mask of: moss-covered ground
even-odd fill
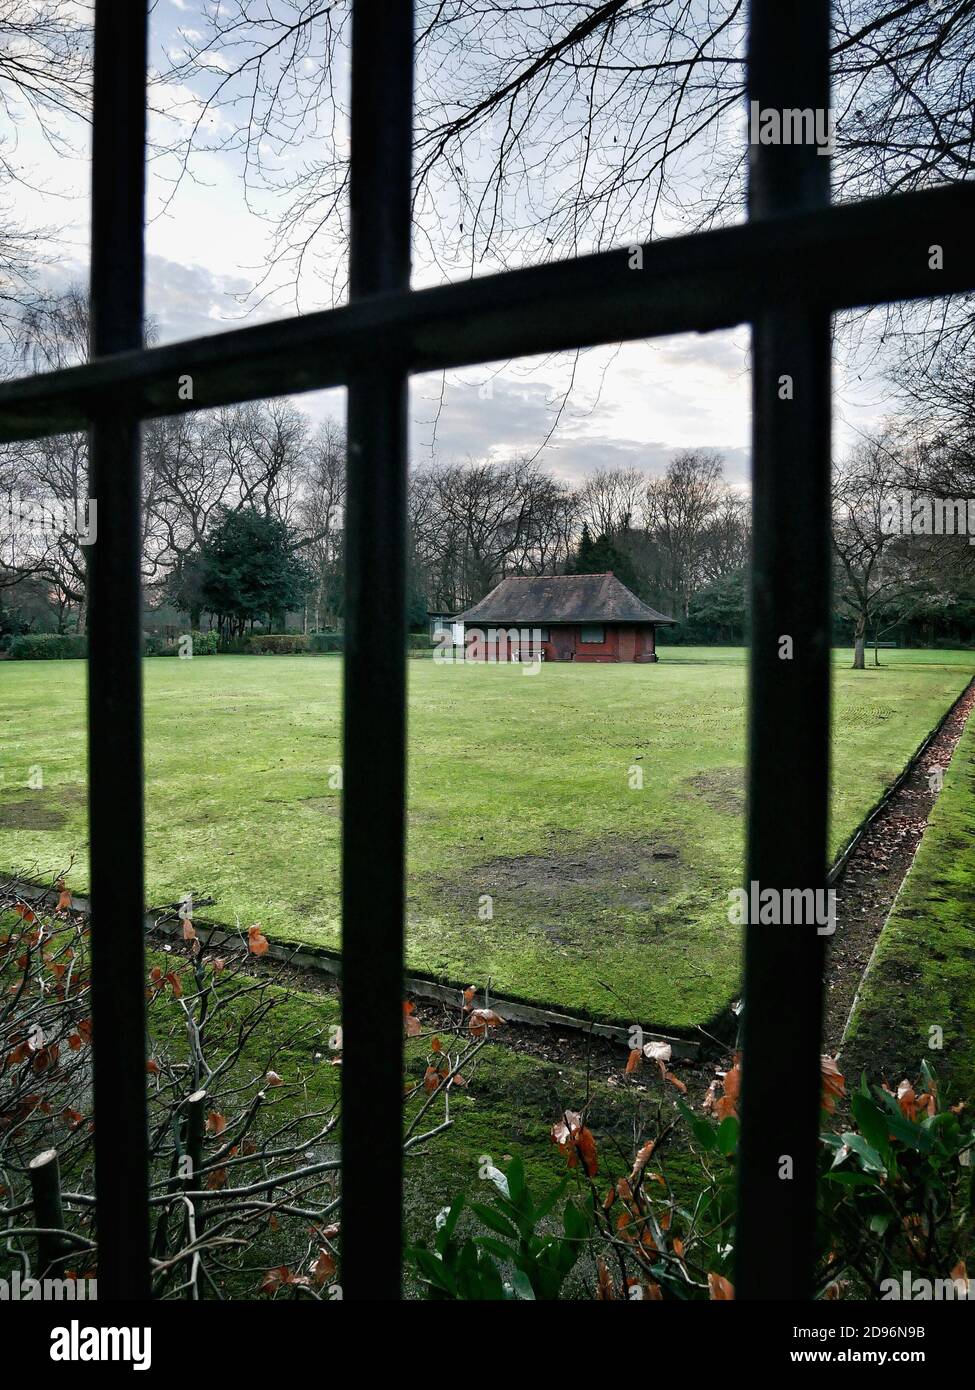
[[[901,887],[866,974],[843,1049],[846,1070],[884,1070],[893,1084],[903,1076],[916,1077],[920,1061],[925,1058],[939,1078],[951,1082],[956,1093],[970,1097],[975,1091],[975,722],[972,718],[958,743],[915,859]]]

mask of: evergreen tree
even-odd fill
[[[236,511],[225,511],[200,550],[200,595],[203,607],[217,615],[221,631],[240,634],[249,620],[266,619],[269,627],[283,624],[286,613],[301,606],[310,584],[310,575],[295,553],[291,533],[284,521],[251,508]]]
[[[566,572],[570,574],[596,574],[611,572],[625,585],[634,592],[638,592],[639,582],[633,563],[604,533],[593,540],[586,525],[584,525],[578,548],[568,564]]]

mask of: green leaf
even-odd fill
[[[526,1186],[523,1161],[519,1158],[514,1156],[503,1170],[508,1182],[509,1193],[512,1200],[516,1205],[520,1205],[522,1198],[526,1192]]]
[[[850,1187],[864,1187],[877,1188],[878,1184],[875,1179],[862,1172],[853,1172],[849,1171],[837,1172],[833,1171],[826,1174],[822,1180]]]
[[[852,1097],[852,1110],[861,1133],[871,1147],[889,1164],[891,1153],[890,1144],[888,1136],[890,1128],[885,1115],[868,1096],[858,1092]]]
[[[413,1247],[410,1253],[424,1279],[435,1287],[449,1293],[455,1292],[455,1284],[443,1262],[430,1252],[419,1247]]]
[[[895,1102],[895,1107],[888,1119],[888,1131],[910,1149],[919,1153],[929,1153],[933,1146],[933,1140],[929,1131],[904,1116]]]
[[[739,1122],[736,1116],[727,1116],[719,1125],[716,1134],[716,1143],[720,1152],[729,1157],[735,1154],[737,1150],[739,1131]]]
[[[713,1152],[718,1150],[717,1137],[717,1127],[695,1113],[682,1101],[677,1101],[678,1110],[690,1126],[698,1142],[706,1151]]]
[[[443,1226],[437,1233],[437,1248],[442,1250],[441,1241],[445,1244],[450,1241],[464,1206],[465,1201],[464,1194],[459,1194],[451,1206]]]
[[[886,1167],[880,1155],[874,1147],[861,1135],[851,1131],[843,1134],[843,1140],[850,1150],[858,1156],[863,1167],[869,1171],[881,1173],[886,1173]]]
[[[511,1249],[502,1242],[491,1236],[476,1236],[475,1243],[479,1246],[501,1260],[506,1262],[511,1259]]]
[[[519,1232],[507,1218],[494,1208],[484,1204],[471,1202],[470,1209],[486,1227],[516,1242],[519,1237]]]
[[[563,1179],[555,1185],[536,1207],[534,1212],[536,1223],[547,1216],[564,1194],[568,1185],[568,1179]]]
[[[567,1237],[575,1241],[581,1241],[586,1239],[589,1233],[590,1223],[588,1217],[570,1200],[565,1206],[563,1213],[563,1225]]]

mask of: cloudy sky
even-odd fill
[[[694,335],[591,350],[578,356],[520,360],[414,380],[412,396],[412,453],[416,462],[434,455],[445,461],[529,454],[572,481],[599,467],[634,464],[658,474],[678,450],[697,447],[720,450],[729,480],[746,485],[749,465],[748,332],[741,329],[702,337]],[[172,158],[150,161],[147,238],[147,301],[162,342],[221,331],[234,325],[318,308],[335,301],[335,286],[305,275],[298,299],[277,264],[273,244],[274,197],[246,189],[240,155],[228,152],[202,154],[180,180]],[[25,223],[56,229],[52,263],[43,273],[53,286],[85,282],[88,251],[88,139],[85,125],[63,121],[63,146],[55,151],[27,121],[18,128],[14,156],[24,178],[17,209]],[[891,407],[890,392],[866,358],[836,370],[837,448],[841,451]],[[157,68],[198,36],[199,0],[158,0],[153,11],[152,63]],[[150,133],[159,144],[169,142],[201,112],[197,91],[185,87],[153,94]],[[344,414],[342,393],[324,392],[303,398],[313,416]],[[300,176],[307,150],[276,151],[283,184]],[[415,284],[429,283],[437,274],[418,254]],[[208,117],[208,135],[220,137],[220,110]],[[346,139],[341,129],[328,138]]]

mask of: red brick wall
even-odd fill
[[[635,662],[651,662],[656,660],[655,645],[655,629],[652,625],[637,629]]]
[[[646,663],[655,660],[654,630],[652,626],[634,625],[614,626],[604,624],[604,641],[600,643],[582,643],[578,626],[549,629],[549,640],[541,643],[545,661],[560,661],[571,660],[584,663],[617,662],[623,660]],[[496,644],[488,644],[485,629],[485,639],[480,645],[480,660],[510,661],[510,646],[504,634]],[[621,657],[621,633],[624,639],[622,644],[625,655]]]
[[[579,628],[573,629],[575,636],[575,662],[616,662],[619,658],[619,627],[604,626],[604,643],[582,643]]]

